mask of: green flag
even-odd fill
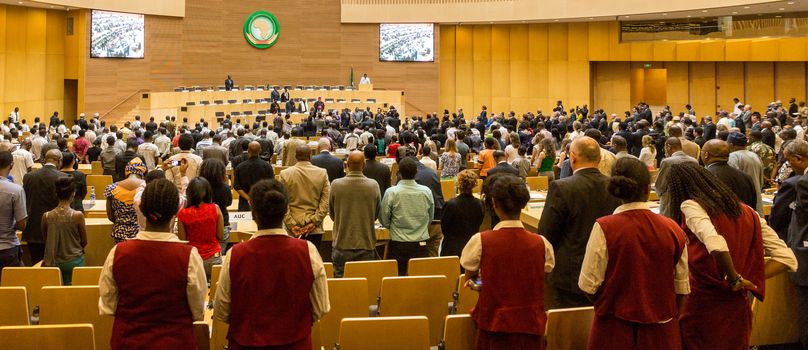
[[[349,86],[353,86],[354,84],[354,76],[353,67],[351,67],[350,71],[349,82]]]

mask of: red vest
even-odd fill
[[[482,232],[481,237],[482,248],[481,269],[482,289],[476,306],[471,312],[478,329],[490,332],[517,333],[543,335],[545,331],[546,316],[544,308],[545,246],[543,239],[539,235],[520,228],[505,228],[497,230]]]
[[[686,243],[685,234],[674,221],[647,210],[632,210],[604,217],[597,220],[604,233],[608,255],[608,263],[604,281],[599,289],[595,306],[596,313],[601,316],[610,315],[626,321],[648,324],[669,320],[677,315],[677,307],[673,276],[677,262],[681,259]]]
[[[229,272],[231,283],[231,321],[227,338],[241,346],[259,347],[287,345],[311,337],[312,317],[312,306],[309,297],[314,279],[307,242],[284,235],[268,235],[257,237],[232,247]]]
[[[741,203],[741,216],[734,219],[724,215],[710,219],[718,233],[726,240],[735,269],[745,278],[759,287],[755,290],[750,290],[758,299],[763,300],[765,291],[764,253],[762,242],[762,234],[759,217],[753,209]],[[683,216],[681,225],[689,237],[688,249],[691,292],[719,297],[737,295],[743,295],[745,292],[732,292],[727,281],[722,276],[713,257],[709,253],[704,245],[687,227]]]
[[[119,296],[112,333],[111,344],[112,349],[197,349],[193,330],[193,317],[188,303],[187,292],[189,257],[193,248],[181,243],[135,240],[130,240],[117,245],[113,262],[112,270]]]

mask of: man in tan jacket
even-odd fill
[[[311,242],[318,248],[323,235],[322,221],[329,212],[329,201],[330,185],[326,170],[310,164],[311,150],[307,144],[297,145],[295,154],[296,164],[280,172],[278,179],[286,187],[289,198],[289,210],[284,219],[285,228],[295,237],[301,237]]]

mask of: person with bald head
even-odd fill
[[[30,173],[26,174],[23,179],[23,187],[26,197],[25,203],[28,214],[27,224],[22,235],[23,240],[27,242],[30,259],[32,265],[42,260],[44,256],[44,252],[45,242],[41,228],[42,217],[44,213],[54,209],[59,203],[56,191],[56,181],[61,177],[67,176],[59,170],[62,162],[62,152],[57,149],[52,149],[45,154],[45,163],[42,168]]]
[[[596,220],[602,216],[611,215],[620,204],[620,200],[608,193],[607,188],[609,177],[601,173],[598,168],[601,161],[601,148],[597,140],[587,136],[575,138],[570,147],[570,165],[573,171],[572,176],[550,182],[548,194],[539,224],[538,233],[546,237],[556,251],[556,268],[550,276],[549,282],[554,289],[555,301],[552,308],[562,308],[588,306],[593,304],[578,286],[578,278],[590,233]]]
[[[664,148],[666,158],[661,161],[655,184],[655,189],[660,200],[659,213],[667,217],[672,217],[673,211],[669,204],[670,202],[670,195],[668,192],[668,175],[671,166],[686,162],[698,164],[698,160],[686,154],[683,150],[681,139],[677,137],[670,137],[665,141]]]
[[[321,139],[318,143],[318,149],[319,153],[311,158],[311,163],[316,166],[325,169],[328,175],[329,181],[333,183],[334,180],[341,178],[345,176],[345,166],[343,160],[330,153],[331,145],[327,140]]]
[[[296,146],[295,155],[296,161],[295,165],[281,171],[279,175],[279,180],[286,187],[289,197],[289,209],[284,218],[284,224],[289,233],[296,237],[301,237],[312,242],[318,249],[323,234],[322,221],[329,212],[329,202],[330,184],[326,170],[315,166],[311,162],[311,148],[305,144]]]
[[[743,172],[729,165],[728,162],[730,155],[730,145],[726,142],[715,139],[705,143],[701,156],[707,170],[732,189],[742,202],[750,207],[755,208],[757,201],[758,192],[751,177]]]
[[[375,249],[376,239],[375,223],[380,209],[381,195],[377,182],[367,177],[363,174],[365,163],[365,154],[360,151],[354,151],[349,154],[347,163],[348,169],[347,175],[332,182],[329,197],[329,214],[334,223],[333,231],[332,254],[332,261],[334,265],[334,276],[338,278],[342,277],[345,263],[351,261],[360,261],[375,260],[379,258]]]
[[[274,172],[271,165],[266,161],[260,158],[262,148],[259,142],[253,141],[248,143],[248,158],[238,164],[234,171],[234,188],[239,195],[238,211],[250,211],[249,198],[249,191],[252,186],[262,180],[274,178]]]

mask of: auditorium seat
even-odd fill
[[[103,175],[103,166],[101,162],[102,161],[93,161],[95,162],[91,162],[91,174],[94,175]]]
[[[437,346],[441,338],[444,319],[448,312],[446,298],[438,297],[444,293],[447,280],[445,275],[427,276],[387,277],[382,279],[382,286],[379,301],[379,315],[384,317],[393,316],[425,316],[429,319],[430,329],[430,346]]]
[[[326,273],[327,278],[334,278],[334,270],[333,263],[326,263],[328,262],[324,263],[324,266]]]
[[[587,347],[588,339],[594,314],[594,307],[582,307],[580,308],[556,309],[547,311],[547,320],[545,337],[547,346],[544,350],[585,350]]]
[[[216,105],[221,105],[225,102],[222,100],[215,100],[212,102]]]
[[[531,191],[544,191],[548,190],[549,186],[549,180],[547,176],[534,176],[532,177],[526,177],[526,181]]]
[[[475,350],[474,343],[476,335],[476,326],[471,316],[466,314],[467,315],[450,315],[445,318],[443,338],[441,345],[441,350]]]
[[[0,280],[0,287],[7,287],[14,286],[25,287],[27,291],[29,303],[29,310],[32,311],[41,304],[41,289],[45,286],[61,286],[61,274],[59,268],[55,267],[4,267],[2,275],[2,280]]]
[[[0,287],[0,317],[0,326],[25,326],[30,324],[27,294],[25,287]]]
[[[195,102],[189,101],[190,102],[186,102],[186,106],[195,106],[196,104]]]
[[[533,177],[538,176],[538,168],[536,167],[531,167],[529,170],[528,175],[526,176]]]
[[[72,281],[72,286],[87,286],[98,285],[100,277],[103,267],[99,266],[81,266],[73,268]]]
[[[418,258],[410,259],[408,263],[408,272],[409,276],[418,276],[441,275],[446,276],[446,281],[443,287],[443,294],[447,301],[454,301],[453,295],[455,291],[457,281],[460,275],[460,266],[459,257],[455,256],[449,256],[445,257],[440,257]]]
[[[209,294],[209,302],[208,304],[211,309],[214,303],[216,290],[218,286],[218,282],[220,277],[222,265],[213,265],[211,269],[211,276]]]
[[[227,103],[230,104],[234,104],[238,102],[239,101],[234,99],[231,99],[227,100]]]
[[[42,298],[40,309],[40,324],[45,325],[88,323],[93,325],[96,348],[100,350],[108,350],[112,333],[112,326],[115,319],[111,316],[101,316],[98,309],[99,299],[99,286],[70,286],[68,287],[42,287]]]
[[[351,101],[351,103],[361,103],[361,99],[352,98]]]
[[[441,180],[441,188],[443,196],[445,201],[447,201],[455,197],[456,197],[456,181],[454,180]]]
[[[479,292],[472,290],[469,288],[465,287],[466,280],[465,274],[463,274],[458,278],[457,287],[456,298],[454,306],[454,314],[470,314],[472,308],[475,307],[479,298]]]
[[[371,104],[375,104],[377,100],[376,99],[368,98],[370,99],[366,99],[366,103]]]
[[[477,185],[473,188],[472,192],[475,193],[482,193],[483,181],[482,179],[478,179],[477,181]]]
[[[228,341],[226,337],[229,329],[229,325],[214,318],[212,320],[210,344],[210,350],[222,350],[227,349]]]
[[[784,273],[766,280],[766,297],[764,302],[754,299],[752,303],[753,318],[752,323],[752,330],[750,338],[750,346],[755,346],[794,343],[799,341],[799,325],[797,321],[797,310],[795,306],[796,290],[787,273]]]
[[[328,291],[331,309],[320,321],[320,336],[323,343],[328,350],[338,341],[340,323],[342,319],[352,317],[368,317],[367,292],[367,279],[361,278],[343,278],[337,279],[329,278],[327,282],[328,284]]]
[[[210,330],[209,326],[206,322],[202,321],[198,321],[193,323],[194,334],[197,344],[197,350],[210,350]]]
[[[95,190],[96,199],[103,199],[106,188],[113,183],[113,179],[111,175],[90,175],[86,177],[86,182],[88,189],[85,199],[89,199],[90,197],[92,187],[94,186]]]
[[[323,350],[321,332],[321,321],[317,320],[313,325],[311,331],[312,345],[312,349],[315,350]]]
[[[429,333],[429,322],[426,317],[420,316],[413,317],[390,317],[368,318],[353,318],[343,319],[340,327],[339,342],[341,350],[393,349],[398,350],[430,350]]]
[[[381,282],[384,277],[391,277],[398,276],[397,263],[395,260],[380,260],[376,261],[364,261],[346,262],[344,272],[344,278],[366,278],[368,282],[368,305],[375,305],[381,289]]]
[[[93,326],[90,324],[71,324],[67,325],[14,326],[0,327],[0,338],[2,341],[4,349],[25,350],[60,349],[71,350],[96,350],[93,333]]]

